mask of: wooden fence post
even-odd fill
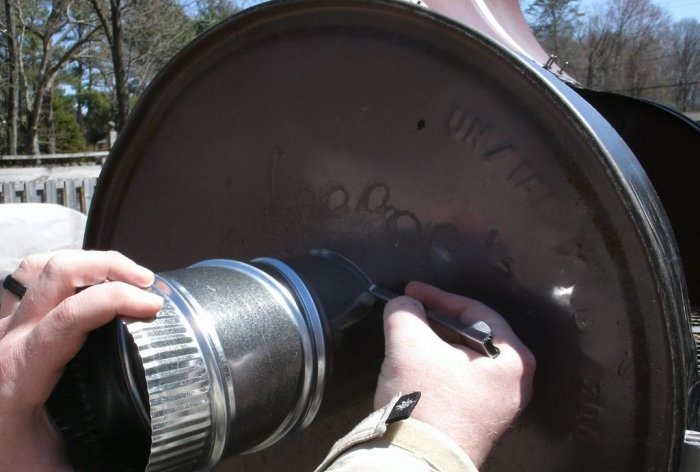
[[[46,203],[59,203],[58,194],[58,188],[56,180],[47,180],[44,185],[44,195]]]
[[[28,203],[41,203],[42,201],[41,195],[39,193],[39,188],[35,181],[29,181],[24,183],[24,189],[25,197],[24,201]]]
[[[96,178],[88,178],[83,180],[82,185],[82,190],[81,194],[82,198],[82,208],[83,213],[88,214],[93,196],[96,183]]]
[[[81,211],[80,202],[80,196],[78,195],[78,191],[75,180],[66,180],[64,183],[64,205],[77,211]]]
[[[12,182],[2,184],[3,198],[3,203],[15,203],[19,201],[16,194],[15,184],[16,183]]]

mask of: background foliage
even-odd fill
[[[99,147],[111,128],[120,130],[134,104],[152,79],[174,54],[203,31],[226,18],[245,5],[237,0],[0,0],[0,154],[33,154],[81,151]],[[558,56],[560,65],[565,63],[569,73],[587,87],[641,96],[673,106],[683,111],[700,109],[700,24],[693,18],[673,23],[666,11],[651,0],[614,0],[603,3],[592,14],[584,14],[578,0],[530,0],[525,10],[535,34],[549,52]]]
[[[525,9],[526,16],[536,36],[546,50],[557,56],[559,64],[566,64],[567,72],[588,88],[621,93],[645,98],[668,105],[684,112],[700,110],[700,22],[691,18],[673,22],[665,9],[651,0],[612,0],[601,2],[589,14],[584,14],[579,0],[532,0]]]
[[[241,7],[235,0],[0,0],[0,115],[3,125],[0,131],[0,154],[34,154],[79,151],[99,147],[111,128],[120,129],[137,99],[160,69],[184,46],[207,28],[228,17]]]

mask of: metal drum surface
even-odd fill
[[[329,248],[354,260],[378,283],[399,291],[408,280],[418,279],[485,301],[504,314],[538,358],[534,400],[514,428],[500,442],[483,470],[502,471],[671,471],[677,466],[693,359],[683,278],[673,237],[652,187],[630,150],[602,117],[575,93],[537,65],[516,56],[485,37],[436,14],[407,5],[365,0],[303,0],[268,3],[242,12],[183,51],[154,82],[120,136],[102,174],[89,216],[85,247],[117,249],[158,272],[211,258],[247,260],[262,256],[283,258],[303,254],[314,248]],[[367,404],[372,392],[356,392],[358,405],[262,452],[224,462],[222,470],[310,470]]]

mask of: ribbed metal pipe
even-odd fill
[[[155,286],[165,300],[164,308],[153,322],[128,322],[120,333],[128,333],[136,348],[143,369],[128,369],[127,374],[135,404],[143,405],[151,431],[151,451],[146,471],[195,470],[211,466],[220,458],[225,440],[226,397],[221,372],[212,365],[211,346],[207,339],[209,335],[201,330],[196,320],[196,312],[182,295],[182,291],[177,290],[163,278],[159,277]],[[120,335],[121,352],[125,365],[131,365],[135,362],[133,349],[128,348],[126,335]],[[135,378],[140,370],[143,374],[147,390],[148,408],[143,403],[143,391],[135,387],[142,381]]]
[[[153,289],[165,299],[164,308],[152,322],[125,322],[120,339],[120,351],[133,405],[140,405],[151,429],[151,449],[147,472],[200,470],[213,467],[225,453],[251,452],[267,447],[282,438],[304,418],[306,423],[312,419],[317,409],[309,416],[310,393],[325,380],[317,371],[317,343],[322,344],[323,332],[312,335],[310,325],[319,326],[318,312],[311,306],[304,307],[309,313],[303,312],[287,288],[260,269],[244,263],[225,260],[214,260],[159,275]]]

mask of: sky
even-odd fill
[[[673,21],[677,21],[686,18],[693,18],[700,21],[700,0],[653,0],[654,3],[662,7],[669,12]],[[583,9],[587,9],[600,4],[605,3],[604,0],[580,0],[580,4]]]
[[[687,17],[696,19],[696,20],[700,21],[700,0],[660,0],[658,4],[666,8],[671,14],[674,20],[679,20]]]
[[[658,5],[663,7],[670,13],[672,20],[677,21],[687,17],[700,21],[700,0],[652,0]],[[580,0],[582,8],[587,9],[605,2],[603,0]],[[251,6],[255,4],[260,3],[265,0],[244,0],[240,3],[246,6]],[[521,4],[529,4],[531,0],[521,0]]]

